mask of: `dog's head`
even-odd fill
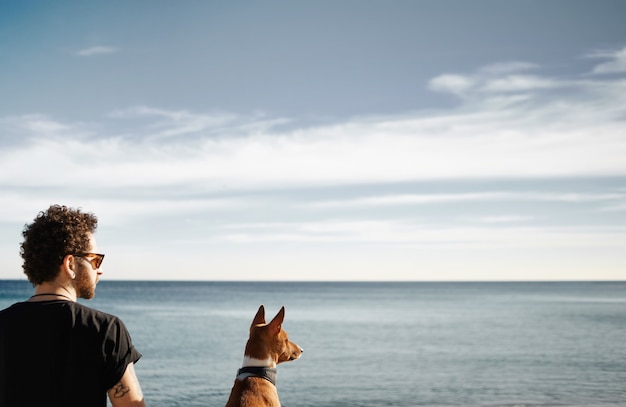
[[[281,328],[285,315],[285,308],[282,307],[276,316],[267,324],[265,320],[265,310],[262,304],[258,310],[252,322],[250,329],[250,337],[246,346],[246,355],[252,358],[261,360],[270,359],[276,364],[284,362],[296,360],[302,355],[303,349],[299,346],[289,340],[287,332]]]

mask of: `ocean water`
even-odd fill
[[[84,303],[123,318],[137,347],[143,355],[136,368],[149,407],[194,406],[224,406],[242,359],[249,326],[259,304],[265,304],[268,320],[284,305],[286,310],[285,330],[305,351],[300,360],[279,365],[277,385],[283,407],[330,406],[626,406],[626,282],[526,283],[391,283],[127,282],[101,281],[95,299]],[[0,281],[0,308],[29,297],[33,290],[25,281]]]

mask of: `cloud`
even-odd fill
[[[482,90],[488,92],[513,92],[528,91],[554,88],[568,85],[565,83],[537,76],[523,75],[511,75],[504,77],[486,81],[482,87]]]
[[[175,141],[186,136],[185,141],[189,141],[189,136],[207,138],[223,136],[232,137],[263,133],[275,126],[286,124],[289,120],[281,118],[269,118],[262,114],[246,117],[226,112],[195,113],[185,110],[170,111],[146,106],[137,106],[115,111],[107,115],[113,119],[120,119],[127,125],[133,126],[127,121],[134,121],[140,125],[134,128],[131,138],[151,143],[157,141]]]
[[[148,129],[151,133],[143,140],[147,142],[153,142],[162,139],[168,139],[202,132],[206,135],[209,131],[226,126],[235,120],[236,116],[232,114],[196,114],[186,111],[170,111],[143,106],[140,106],[114,112],[109,115],[115,119],[143,119],[149,121]]]
[[[626,176],[626,140],[623,136],[626,126],[621,118],[626,94],[598,88],[595,95],[586,99],[570,97],[530,105],[478,106],[428,115],[420,114],[393,117],[353,119],[339,124],[278,131],[271,120],[224,115],[168,111],[157,109],[141,111],[149,120],[136,123],[118,115],[105,123],[83,124],[63,123],[51,118],[25,116],[11,121],[0,121],[1,130],[22,136],[26,133],[31,141],[27,147],[0,154],[0,181],[7,185],[61,185],[87,183],[96,179],[105,187],[186,185],[192,183],[211,192],[222,188],[247,189],[297,187],[443,179],[514,178]],[[75,160],[89,151],[90,160]],[[32,168],[24,172],[25,162]]]
[[[357,207],[390,206],[411,205],[467,202],[478,201],[482,202],[495,200],[510,199],[518,194],[507,192],[477,192],[475,193],[437,194],[414,194],[394,195],[374,196],[344,200],[313,202],[309,206],[320,208]]]
[[[43,137],[52,135],[59,134],[70,129],[71,127],[58,121],[51,119],[45,115],[37,114],[28,114],[20,116],[12,116],[0,118],[0,126],[8,130],[2,133],[12,132],[23,132],[23,134],[27,134],[39,137]]]
[[[480,68],[473,74],[457,74],[449,73],[440,75],[433,78],[429,81],[428,87],[432,90],[438,92],[446,92],[454,94],[458,96],[466,96],[467,92],[480,90],[487,91],[502,91],[521,90],[550,87],[555,86],[553,82],[541,77],[517,74],[520,72],[539,68],[538,65],[525,62],[513,61],[488,65]]]
[[[37,145],[43,140],[55,140],[64,138],[80,140],[89,137],[91,130],[82,123],[64,123],[42,114],[23,114],[25,115],[0,117],[0,156],[4,155],[9,155],[15,152],[19,153],[26,152]]]
[[[117,48],[109,46],[93,46],[88,48],[82,49],[75,52],[75,55],[80,56],[86,57],[100,55],[116,53],[118,50]]]
[[[570,246],[568,247],[601,246],[619,247],[626,245],[626,228],[622,227],[520,226],[510,226],[486,227],[434,226],[405,219],[389,219],[385,220],[373,220],[302,222],[285,223],[278,225],[246,225],[239,228],[243,231],[236,233],[228,233],[220,235],[215,239],[240,244],[248,244],[262,242],[279,242],[329,244],[345,243],[364,244],[398,244],[419,247],[502,248],[506,247],[525,248],[536,247],[541,248]],[[504,224],[529,221],[530,217],[516,216],[483,218],[482,223],[497,223]]]
[[[320,201],[306,204],[311,207],[318,208],[366,207],[404,206],[409,205],[433,205],[449,203],[484,202],[546,202],[579,203],[598,202],[607,203],[620,202],[626,200],[626,193],[622,192],[608,193],[552,193],[529,191],[476,191],[469,193],[424,194],[382,195],[340,200]]]
[[[624,88],[624,80],[599,80],[599,74],[617,74],[626,72],[626,48],[616,51],[595,51],[586,55],[587,58],[604,59],[609,61],[596,65],[590,72],[584,72],[565,78],[544,76],[539,73],[530,74],[526,71],[532,70],[538,73],[540,66],[536,64],[518,61],[499,63],[483,66],[470,73],[448,73],[436,76],[429,81],[428,85],[429,89],[436,92],[449,93],[457,96],[467,103],[479,103],[484,106],[492,105],[496,102],[503,106],[527,101],[537,98],[555,101],[554,95],[555,91],[562,91],[561,96],[567,96],[577,98],[589,97],[591,93],[599,92],[603,87],[614,87],[617,91],[622,92]],[[595,76],[596,80],[590,81],[589,76]],[[608,94],[609,90],[605,89],[601,91]]]
[[[429,88],[434,91],[447,92],[455,94],[460,96],[470,89],[475,86],[476,82],[475,80],[467,76],[455,74],[443,74],[432,79],[429,83]]]
[[[63,191],[77,185],[93,190],[93,196],[106,196],[106,191],[159,190],[165,200],[176,200],[180,190],[198,190],[206,194],[228,191],[250,191],[423,181],[427,180],[524,179],[626,176],[626,110],[626,82],[619,78],[585,81],[543,77],[536,65],[520,62],[488,65],[470,74],[434,77],[430,87],[465,95],[464,103],[453,109],[371,117],[357,117],[329,125],[299,126],[297,120],[260,114],[245,115],[226,112],[207,112],[144,106],[129,107],[111,112],[98,122],[67,122],[42,114],[35,114],[0,118],[0,132],[4,145],[24,138],[30,141],[0,150],[0,183],[6,188],[34,191],[41,187]],[[490,196],[477,194],[428,196],[400,195],[363,197],[349,202],[320,201],[319,205],[406,205],[429,201],[486,199]],[[534,75],[521,74],[533,69]]]
[[[608,59],[608,61],[597,65],[593,68],[592,73],[597,74],[609,74],[626,72],[626,47],[622,49],[614,51],[597,51],[587,54],[587,58],[600,59]]]
[[[502,215],[500,216],[491,216],[483,217],[476,219],[479,223],[494,224],[513,223],[524,222],[528,222],[536,219],[532,216],[522,215]]]
[[[570,75],[566,78],[545,76],[538,65],[521,62],[508,62],[481,67],[472,72],[448,73],[434,77],[429,84],[432,91],[447,92],[461,98],[457,106],[443,109],[351,118],[324,125],[301,124],[297,119],[269,115],[142,106],[130,106],[103,113],[101,120],[72,122],[44,113],[0,117],[0,204],[3,208],[0,223],[10,225],[17,241],[22,223],[53,202],[82,207],[107,221],[101,232],[123,252],[130,241],[148,256],[187,249],[189,263],[206,261],[207,250],[223,260],[226,271],[234,259],[252,259],[247,267],[256,269],[257,257],[241,254],[242,249],[266,257],[268,270],[287,266],[281,263],[286,251],[297,262],[331,254],[340,261],[351,256],[373,270],[373,276],[381,270],[362,254],[378,255],[384,268],[391,258],[403,264],[409,275],[425,253],[437,266],[442,255],[463,265],[477,253],[490,253],[481,265],[497,271],[514,265],[514,256],[537,259],[549,252],[554,264],[580,266],[576,256],[602,261],[621,273],[626,239],[626,229],[617,225],[626,200],[626,190],[595,183],[596,178],[622,180],[626,175],[626,80],[610,65],[598,71],[614,70],[615,75]],[[134,250],[120,265],[121,277],[135,258]],[[161,262],[150,267],[170,275]],[[340,276],[344,269],[332,260],[333,269]],[[491,262],[494,254],[503,260],[497,264]],[[605,60],[615,62],[617,57],[604,56]]]

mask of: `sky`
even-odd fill
[[[53,203],[95,213],[100,221],[96,235],[100,251],[106,254],[103,279],[120,280],[460,281],[626,280],[626,1],[566,0],[262,1],[112,1],[101,2],[0,0],[0,279],[24,279],[19,252],[22,228]]]

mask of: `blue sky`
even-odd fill
[[[625,1],[302,1],[230,2],[222,1],[131,1],[86,2],[0,1],[0,252],[0,278],[22,278],[19,250],[22,226],[53,202],[95,212],[100,219],[97,240],[106,257],[103,268],[108,279],[284,280],[626,280],[626,23]]]

